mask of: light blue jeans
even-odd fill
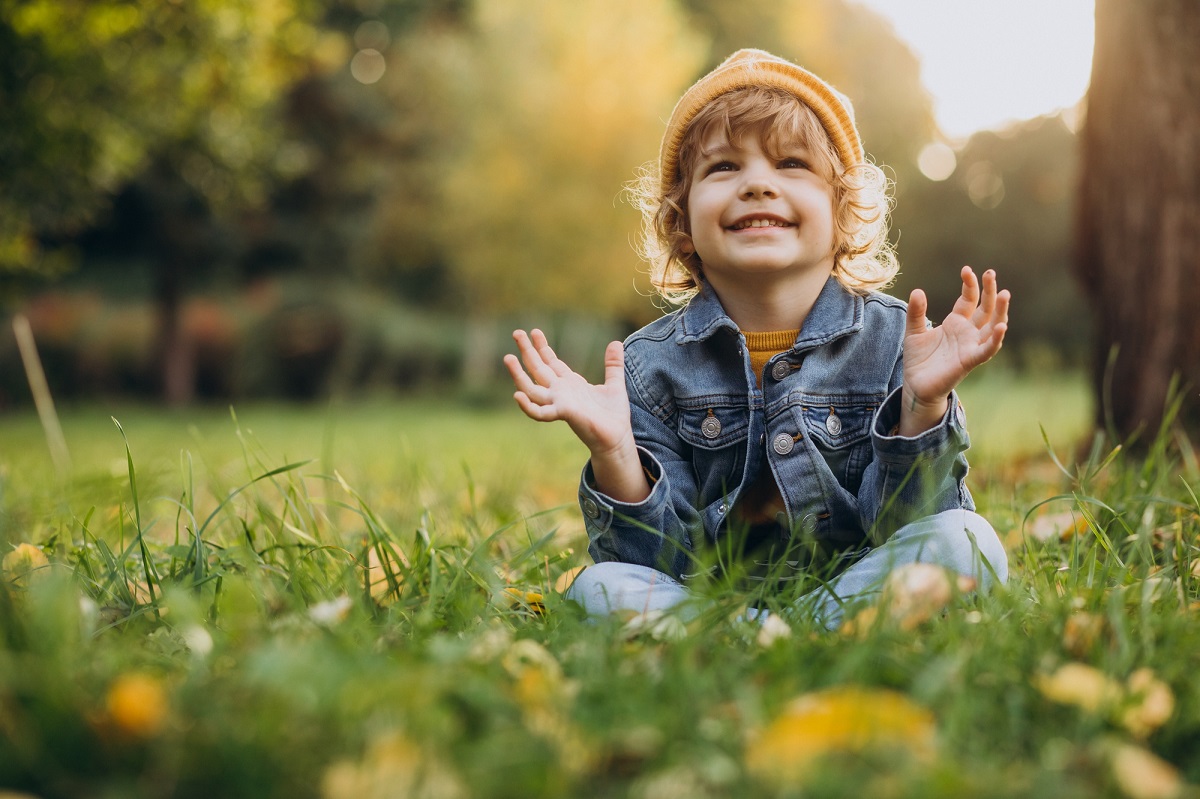
[[[870,599],[879,592],[888,574],[898,566],[919,562],[936,564],[976,580],[977,590],[986,592],[997,583],[1004,584],[1007,579],[1007,555],[995,531],[985,519],[974,512],[957,509],[921,519],[901,528],[882,545],[869,551],[826,585],[803,596],[794,609],[809,614],[830,630],[841,626],[845,606]],[[649,567],[618,562],[602,562],[583,570],[565,595],[582,605],[590,616],[603,616],[622,611],[645,612],[670,610],[697,597],[686,586],[667,575]]]

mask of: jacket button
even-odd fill
[[[831,436],[839,436],[843,429],[842,422],[832,409],[831,409],[828,417],[827,417],[825,425],[828,432]]]
[[[700,427],[702,435],[708,439],[713,439],[720,435],[722,427],[720,421],[714,416],[708,416],[703,421]]]
[[[781,360],[775,363],[771,371],[772,377],[777,381],[781,381],[787,377],[791,370],[791,367],[789,363]]]
[[[590,498],[585,498],[582,503],[582,509],[585,515],[593,519],[599,518],[600,513],[599,508],[596,502]]]
[[[718,508],[718,515],[724,516],[727,511],[727,505],[722,502]]]
[[[786,433],[779,433],[773,440],[772,446],[775,452],[780,455],[787,455],[792,451],[795,442],[792,436]]]

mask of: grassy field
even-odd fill
[[[33,796],[612,797],[825,796],[1167,797],[1192,795],[1200,776],[1200,696],[1193,677],[1200,660],[1197,476],[1190,451],[1165,434],[1147,456],[1134,459],[1100,441],[1087,451],[1088,393],[1080,380],[1032,381],[997,372],[963,388],[972,430],[972,489],[1009,546],[1013,572],[1008,588],[984,597],[960,593],[939,576],[897,586],[835,634],[800,618],[778,618],[761,628],[742,621],[747,596],[715,587],[697,620],[637,617],[590,624],[555,588],[588,558],[573,495],[584,453],[565,428],[528,423],[512,406],[463,406],[435,399],[310,407],[256,406],[171,413],[155,409],[94,406],[63,411],[73,468],[56,475],[33,415],[0,417],[0,549],[6,556],[0,595],[0,788]]]

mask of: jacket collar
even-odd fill
[[[864,298],[846,291],[832,275],[827,281],[804,323],[793,349],[800,350],[822,345],[842,336],[861,330],[863,326]],[[676,341],[680,344],[704,341],[723,328],[738,333],[737,325],[728,317],[715,292],[707,281],[702,280],[700,290],[680,312],[681,322]]]

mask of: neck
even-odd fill
[[[740,276],[735,282],[719,279],[710,282],[725,311],[738,327],[744,331],[762,332],[800,329],[825,285],[829,274],[817,272],[780,280],[774,276],[765,280],[755,280]]]

